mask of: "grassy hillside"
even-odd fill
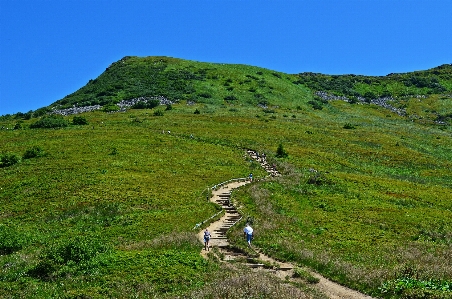
[[[165,57],[149,57],[145,58],[131,57],[126,57],[109,66],[104,73],[94,80],[90,80],[86,86],[56,102],[50,107],[66,108],[75,106],[86,106],[98,104],[103,105],[144,96],[163,96],[172,101],[186,100],[200,103],[221,104],[225,101],[229,102],[238,101],[252,105],[261,104],[265,105],[269,104],[276,105],[287,104],[289,98],[292,102],[301,97],[306,97],[308,90],[304,87],[291,84],[292,76],[260,68],[241,65],[230,65],[195,62]]]
[[[54,129],[32,128],[40,119],[7,115],[0,119],[0,126],[16,130],[0,130],[1,149],[0,192],[0,298],[70,298],[195,297],[220,283],[233,282],[237,274],[215,261],[204,261],[199,254],[200,249],[193,226],[218,212],[218,208],[206,201],[208,187],[231,178],[247,176],[252,171],[257,178],[266,175],[258,165],[245,157],[244,148],[250,148],[266,153],[284,176],[252,184],[234,193],[233,197],[245,215],[253,218],[256,232],[255,244],[272,256],[311,267],[334,280],[378,297],[393,298],[450,298],[452,242],[452,151],[450,120],[446,116],[444,125],[434,122],[440,106],[445,116],[451,113],[450,80],[437,80],[445,90],[420,93],[421,87],[411,87],[418,93],[402,98],[391,95],[399,105],[405,103],[408,116],[401,116],[377,105],[318,99],[317,90],[343,97],[349,95],[338,89],[318,88],[300,80],[304,75],[290,75],[250,66],[200,63],[160,57],[141,58],[129,57],[113,64],[98,79],[50,106],[59,108],[99,104],[105,105],[140,96],[163,96],[173,101],[173,105],[144,109],[131,109],[122,113],[91,112],[58,118],[66,126]],[[229,235],[237,247],[244,246],[239,225]],[[288,158],[275,158],[275,152],[280,143],[288,153]],[[74,125],[80,115],[87,125]],[[409,118],[409,110],[423,118]],[[269,293],[263,298],[276,298]]]

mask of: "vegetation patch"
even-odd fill
[[[102,259],[96,259],[97,257],[110,251],[110,247],[104,243],[98,238],[94,238],[85,236],[79,236],[67,240],[63,240],[52,244],[42,254],[38,263],[35,267],[27,272],[30,276],[45,280],[52,280],[65,275],[76,274],[79,272],[86,274],[93,274],[103,263]]]
[[[14,228],[0,223],[0,255],[7,255],[17,251],[21,250],[27,242],[25,236],[19,232]]]
[[[30,123],[30,128],[61,128],[69,126],[69,122],[60,115],[49,115],[43,117],[37,121],[31,124]]]
[[[82,116],[74,116],[73,119],[72,124],[75,125],[88,125],[88,122],[86,118]]]
[[[29,159],[33,158],[42,157],[46,155],[45,151],[40,147],[38,146],[34,146],[28,149],[27,149],[23,155],[23,159]]]
[[[7,167],[14,165],[20,162],[20,158],[18,155],[14,154],[10,153],[12,154],[5,154],[0,156],[0,168]]]

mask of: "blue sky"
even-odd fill
[[[313,72],[336,74],[382,75],[428,69],[446,63],[452,63],[452,0],[446,0],[273,0],[163,0],[159,1],[75,0],[0,0],[0,115],[33,110],[46,106],[75,91],[102,73],[109,64],[126,56],[166,56],[208,62],[249,64],[288,73]]]

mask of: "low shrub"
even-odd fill
[[[48,115],[50,116],[45,116],[41,118],[41,119],[30,125],[30,128],[58,128],[67,127],[69,124],[67,120],[62,117],[64,116],[58,115]]]
[[[159,106],[160,105],[160,101],[158,100],[148,100],[147,102],[141,101],[133,105],[131,108],[136,109],[151,109]]]
[[[108,105],[104,106],[102,110],[105,112],[115,112],[120,110],[120,107],[114,104],[110,104],[112,105]]]
[[[94,260],[100,254],[110,252],[111,248],[107,245],[97,238],[91,237],[78,236],[71,239],[59,241],[53,244],[47,249],[43,253],[38,264],[27,273],[31,276],[42,279],[50,279],[70,273],[75,273],[79,271],[90,274],[91,270],[96,268],[97,264]]]
[[[200,112],[197,108],[194,112],[194,114],[200,114]]]
[[[281,143],[278,146],[276,153],[276,157],[280,158],[284,158],[288,156],[288,154]]]
[[[45,154],[44,150],[41,148],[37,146],[33,146],[32,148],[26,150],[23,156],[23,159],[27,159],[44,156]]]
[[[318,101],[311,100],[307,102],[307,103],[311,105],[314,110],[322,110],[323,108],[322,103]]]
[[[223,100],[228,101],[236,101],[238,100],[237,97],[233,96],[235,95],[230,95],[223,98],[225,99]]]
[[[156,116],[163,116],[163,114],[164,116],[163,111],[159,110],[155,110],[157,111],[154,111],[153,115]]]
[[[314,173],[310,175],[307,181],[308,184],[316,185],[319,186],[324,185],[331,184],[331,181],[322,173],[318,172],[314,172]]]
[[[381,293],[387,295],[398,295],[402,298],[418,299],[429,298],[436,298],[440,299],[447,298],[452,298],[452,282],[448,281],[431,280],[425,281],[420,280],[413,278],[408,277],[404,278],[388,281],[384,283],[380,289]]]
[[[199,96],[205,98],[212,98],[212,95],[210,93],[204,92],[205,93],[200,93]]]
[[[11,166],[20,162],[20,158],[17,155],[13,154],[6,154],[0,157],[0,168],[3,167],[7,167]]]
[[[119,153],[116,147],[112,148],[111,153],[110,151],[109,155],[117,155]]]
[[[14,252],[19,251],[23,246],[25,242],[23,236],[16,231],[16,230],[5,225],[0,225],[0,255],[10,254]]]
[[[88,122],[85,117],[81,116],[74,116],[72,121],[73,125],[87,125],[88,123]]]
[[[350,123],[346,123],[343,127],[345,129],[355,129],[356,128],[355,125],[354,125]]]

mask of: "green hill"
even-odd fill
[[[196,298],[199,293],[225,298],[227,290],[214,287],[219,284],[247,291],[239,276],[255,277],[245,269],[239,271],[213,259],[206,261],[199,255],[202,245],[196,239],[195,225],[219,212],[217,207],[205,201],[209,187],[232,178],[246,177],[251,171],[257,179],[264,177],[266,172],[244,154],[248,147],[265,154],[283,175],[252,183],[233,193],[233,198],[247,219],[253,219],[256,236],[254,244],[273,257],[308,267],[344,285],[381,298],[451,298],[452,272],[451,262],[452,250],[452,143],[451,136],[452,94],[451,65],[446,65],[425,71],[376,77],[347,75],[335,76],[308,73],[286,74],[252,66],[203,63],[164,57],[126,57],[107,68],[105,72],[82,88],[49,106],[33,112],[0,117],[0,194],[0,298]],[[279,298],[277,290],[283,282],[273,281],[258,291],[260,298]],[[246,250],[241,230],[244,223],[240,223],[228,234],[235,248]],[[48,112],[97,105],[96,110],[72,115],[43,115]],[[298,287],[314,298],[322,298],[301,280]],[[123,112],[112,113],[120,102],[133,100],[136,106],[124,106]],[[280,144],[288,154],[278,159],[276,152]],[[153,100],[163,100],[163,105],[154,105]]]

